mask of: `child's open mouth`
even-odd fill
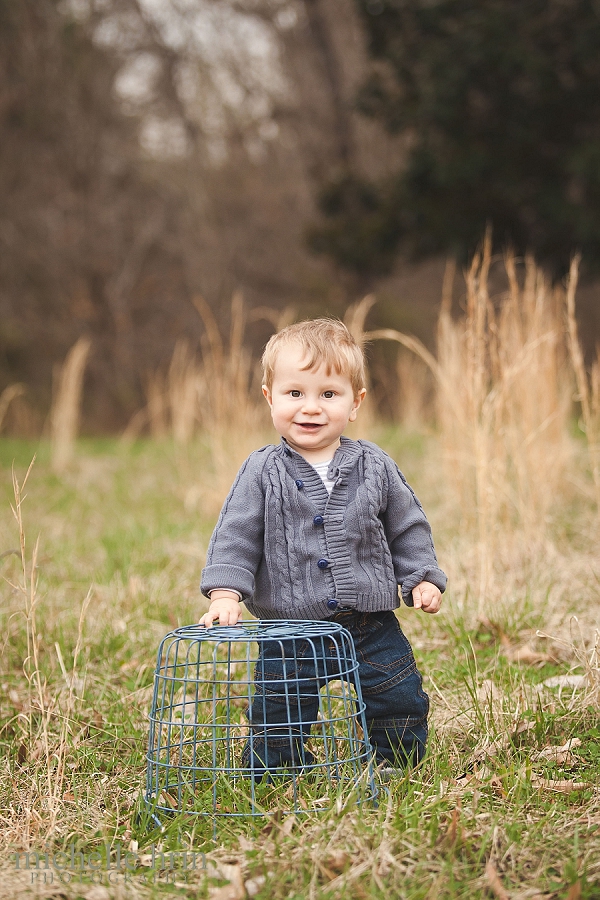
[[[315,432],[320,429],[322,425],[318,423],[295,423],[300,429],[309,432]]]

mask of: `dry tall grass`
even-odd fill
[[[169,406],[167,396],[167,391],[163,374],[159,371],[150,373],[147,377],[146,391],[147,401],[147,414],[151,437],[160,441],[168,435],[168,426]]]
[[[396,364],[396,371],[398,382],[398,394],[394,405],[395,417],[400,424],[409,431],[416,431],[423,430],[431,421],[431,403],[432,383],[431,374],[426,366],[418,356],[403,348],[398,352]]]
[[[12,401],[23,394],[25,390],[24,385],[17,383],[5,388],[0,395],[0,431],[1,429],[9,407]]]
[[[575,296],[579,260],[576,256],[572,261],[566,298],[566,304],[569,347],[577,389],[577,398],[581,404],[582,420],[581,425],[585,433],[589,455],[590,465],[595,491],[596,507],[600,522],[600,346],[597,350],[597,357],[592,366],[588,377],[579,340],[575,311]]]
[[[246,312],[241,294],[237,292],[232,296],[230,333],[228,342],[223,340],[211,309],[202,297],[195,298],[195,305],[202,318],[206,331],[202,345],[202,367],[199,384],[199,420],[202,430],[220,439],[225,435],[253,426],[256,421],[255,414],[258,401],[262,401],[260,391],[252,392],[253,381],[256,388],[257,382],[253,378],[254,366],[250,350],[243,344],[246,324]]]
[[[476,549],[476,597],[480,615],[493,592],[495,562],[504,554],[503,567],[515,546],[527,547],[532,557],[544,548],[556,503],[565,493],[565,482],[572,462],[573,444],[569,435],[574,379],[577,384],[596,491],[600,486],[599,453],[599,427],[600,367],[596,363],[588,380],[575,327],[574,300],[577,277],[577,259],[572,265],[566,288],[554,286],[530,258],[521,266],[510,253],[503,262],[508,288],[501,297],[490,298],[491,241],[488,235],[465,276],[466,286],[465,315],[453,319],[451,308],[453,269],[447,271],[438,325],[437,358],[415,337],[390,329],[363,332],[364,316],[360,328],[362,341],[393,340],[413,353],[431,370],[436,384],[439,445],[445,472],[445,498],[451,509],[461,511],[456,527]],[[565,312],[569,329],[569,343],[566,339]]]
[[[490,239],[475,257],[466,277],[467,299],[465,318],[453,321],[448,304],[442,305],[438,331],[438,363],[439,367],[438,420],[448,482],[454,489],[465,519],[476,518],[478,554],[478,594],[480,609],[491,586],[493,560],[507,533],[519,533],[529,541],[545,538],[550,510],[561,493],[570,456],[569,423],[571,408],[571,373],[567,364],[564,336],[564,290],[552,289],[545,276],[530,259],[526,261],[523,283],[519,282],[515,260],[510,255],[504,260],[509,289],[496,305],[489,297]]]
[[[344,318],[344,322],[352,335],[363,349],[367,349],[367,339],[365,328],[366,319],[371,309],[376,303],[376,295],[370,294],[347,308]],[[349,429],[349,435],[356,438],[364,436],[368,437],[375,423],[376,415],[371,394],[368,367],[366,373],[367,385],[367,392],[366,397],[361,406],[360,415],[356,421]]]
[[[169,369],[167,381],[167,392],[171,421],[173,438],[176,444],[183,446],[189,443],[195,433],[199,416],[201,412],[202,374],[194,353],[185,339],[180,339],[176,344]]]
[[[54,394],[50,417],[52,456],[52,467],[58,473],[63,472],[73,458],[75,442],[78,432],[84,372],[91,344],[89,338],[81,337],[71,349],[57,374]]]
[[[241,294],[237,292],[232,296],[230,333],[227,341],[223,338],[212,310],[202,297],[196,297],[193,302],[202,319],[205,329],[199,357],[184,338],[177,341],[167,374],[157,371],[148,375],[146,386],[147,406],[133,418],[124,435],[126,440],[134,437],[147,425],[153,438],[164,438],[170,433],[177,447],[183,451],[197,436],[207,444],[211,468],[210,479],[190,469],[189,475],[190,483],[186,501],[191,507],[201,502],[206,510],[219,509],[241,461],[256,447],[268,426],[268,410],[260,392],[260,375],[257,365],[245,343],[245,332],[248,319]],[[293,310],[276,311],[260,308],[252,312],[252,319],[265,318],[278,330],[293,317]]]
[[[219,508],[241,463],[260,441],[270,437],[268,410],[260,389],[261,373],[244,341],[247,318],[242,295],[236,292],[232,297],[229,341],[223,340],[211,310],[203,298],[196,298],[195,304],[206,328],[202,346],[202,359],[198,382],[198,417],[200,429],[208,445],[212,462],[212,478],[209,492],[204,488],[203,501],[211,508]]]

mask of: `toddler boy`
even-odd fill
[[[209,611],[199,620],[202,625],[234,625],[241,619],[241,600],[255,616],[265,619],[333,619],[353,634],[369,735],[378,762],[394,766],[421,760],[425,750],[429,701],[409,643],[392,611],[399,606],[399,585],[405,603],[433,614],[439,610],[447,578],[438,566],[429,523],[415,495],[392,459],[375,444],[342,436],[348,423],[355,420],[366,391],[363,352],[344,325],[338,320],[318,319],[289,326],[270,338],[263,355],[264,378],[263,391],[281,442],[253,452],[242,466],[226,500],[210,542],[200,589],[211,600]],[[249,716],[251,725],[268,723],[274,739],[246,745],[243,758],[254,768],[272,769],[309,762],[303,743],[310,728],[300,724],[296,744],[276,729],[286,692],[281,658],[269,658],[265,650],[258,663],[261,675],[268,674],[268,696],[254,697]],[[302,723],[315,721],[317,698],[307,697]],[[304,665],[300,648],[297,676]]]

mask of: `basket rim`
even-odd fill
[[[186,638],[199,641],[224,642],[252,641],[259,642],[274,640],[299,640],[317,637],[330,637],[342,634],[351,638],[350,633],[339,623],[325,620],[285,619],[284,620],[242,620],[235,625],[206,627],[197,623],[179,627],[168,633],[164,639],[175,638]]]

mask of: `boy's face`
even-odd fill
[[[324,462],[331,458],[340,443],[340,438],[348,423],[356,419],[357,411],[366,393],[363,388],[355,398],[349,377],[333,372],[328,374],[323,365],[311,370],[302,369],[306,362],[302,349],[299,345],[291,344],[281,349],[276,359],[272,390],[263,385],[263,393],[270,406],[274,427],[291,447],[312,463]]]

